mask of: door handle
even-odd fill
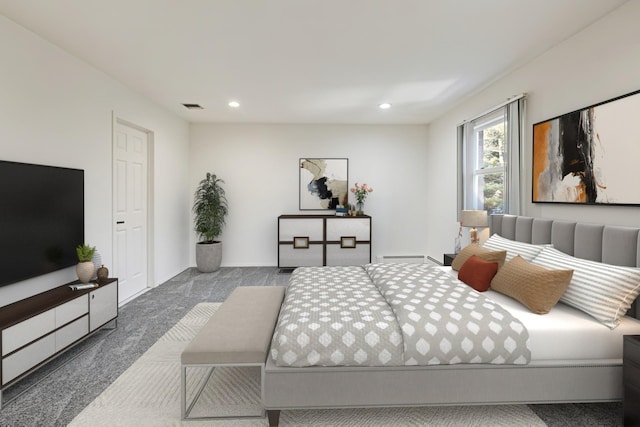
[[[123,224],[126,222],[124,221],[117,221],[117,224]]]

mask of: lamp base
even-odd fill
[[[470,239],[472,244],[479,244],[479,240],[480,240],[477,235],[477,230],[474,226],[470,231]]]

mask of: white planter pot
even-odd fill
[[[222,242],[216,242],[212,243],[196,243],[196,265],[199,272],[207,273],[216,271],[220,268],[222,256]]]
[[[76,265],[76,272],[79,279],[81,283],[85,284],[89,282],[93,276],[95,267],[92,261],[88,261],[86,262],[81,262]]]

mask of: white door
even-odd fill
[[[147,288],[147,233],[148,229],[147,214],[148,189],[147,182],[149,134],[119,121],[115,124],[114,153],[114,227],[114,276],[119,278],[119,302],[124,301],[139,293]]]

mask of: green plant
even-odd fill
[[[79,262],[84,262],[91,261],[93,257],[96,250],[96,248],[88,245],[87,244],[77,245],[76,251]]]
[[[221,185],[225,182],[214,174],[207,173],[205,178],[199,184],[195,193],[195,198],[193,206],[193,212],[195,215],[195,230],[199,235],[203,243],[213,243],[216,237],[220,235],[225,224],[225,218],[228,212],[228,207],[225,192]]]

